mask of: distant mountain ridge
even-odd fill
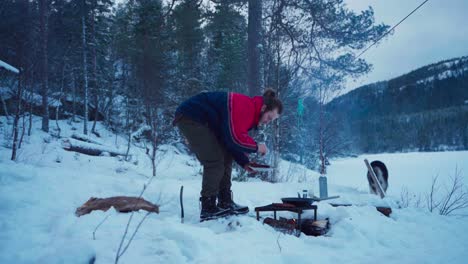
[[[468,56],[463,56],[428,65],[387,81],[383,81],[362,86],[348,93],[336,98],[327,104],[327,109],[333,114],[341,116],[343,123],[347,128],[345,138],[350,139],[357,151],[372,152],[419,150],[468,149]]]

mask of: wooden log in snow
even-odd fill
[[[73,133],[71,136],[71,138],[81,141],[89,143],[91,143],[99,145],[103,145],[102,143],[93,139],[86,135],[82,134]]]
[[[330,227],[329,219],[327,218],[328,219],[318,220],[314,221],[313,219],[306,219],[302,220],[301,225],[301,231],[305,234],[309,236],[320,236],[324,235],[329,231]]]
[[[376,207],[377,211],[378,211],[384,215],[388,217],[389,217],[392,212],[392,209],[389,207]]]
[[[159,213],[159,206],[147,201],[142,198],[135,197],[119,196],[114,197],[104,198],[98,198],[92,197],[85,203],[81,206],[76,209],[75,213],[78,217],[89,213],[95,210],[99,210],[106,211],[113,206],[118,212],[122,212],[124,213],[141,210],[146,210],[144,211]]]
[[[105,153],[107,153],[111,156],[124,156],[127,154],[123,151],[120,151],[107,146],[97,145],[98,144],[84,142],[72,139],[73,138],[62,139],[62,146],[65,150],[72,151],[88,155],[97,156],[105,155]]]

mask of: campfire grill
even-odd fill
[[[274,220],[277,220],[277,211],[286,211],[293,212],[298,214],[296,227],[299,231],[301,227],[301,217],[302,213],[306,210],[314,210],[314,221],[318,220],[317,219],[317,207],[318,206],[309,204],[300,206],[295,205],[287,203],[272,203],[272,204],[264,206],[256,207],[255,209],[257,220],[261,219],[260,218],[260,212],[273,212],[274,214]]]

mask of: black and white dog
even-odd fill
[[[384,191],[385,193],[388,187],[388,171],[384,163],[380,161],[374,161],[370,164],[374,171],[378,180]],[[373,179],[370,174],[370,172],[367,173],[367,178],[368,180],[370,193],[374,194],[379,195],[378,186],[376,182]]]

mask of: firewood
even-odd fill
[[[88,136],[83,134],[73,133],[71,136],[71,138],[81,141],[89,143],[91,143],[99,145],[104,145],[104,144],[98,141],[93,139]]]
[[[388,217],[389,217],[392,212],[392,209],[389,207],[376,207],[377,211],[378,211],[384,215]]]
[[[75,213],[78,217],[89,213],[95,210],[99,210],[106,211],[111,207],[113,207],[119,212],[125,213],[133,211],[143,210],[151,212],[159,213],[159,206],[147,201],[142,198],[121,196],[115,196],[117,197],[102,198],[98,198],[92,197],[85,203],[81,206],[76,209]]]
[[[301,225],[301,231],[305,234],[311,236],[321,236],[326,234],[330,228],[329,219],[327,218],[328,219],[314,221],[313,219],[306,219],[302,220]]]
[[[125,152],[121,151],[119,151],[110,147],[99,145],[93,143],[89,143],[72,139],[73,138],[62,139],[62,146],[65,150],[72,151],[88,155],[94,156],[98,156],[102,155],[108,152],[110,156],[125,156],[126,154]]]
[[[296,231],[296,221],[292,219],[280,218],[279,220],[268,217],[266,218],[265,218],[263,223],[268,225],[272,227],[276,230],[285,234],[294,234]]]

